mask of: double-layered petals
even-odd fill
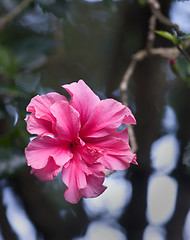
[[[105,176],[104,169],[115,170],[123,170],[129,167],[131,162],[136,164],[136,155],[131,152],[128,141],[128,133],[126,129],[121,132],[117,132],[119,126],[123,123],[132,124],[137,123],[129,108],[112,99],[100,100],[85,83],[82,79],[77,82],[63,86],[69,93],[71,97],[70,101],[60,94],[52,92],[45,95],[33,97],[26,110],[31,114],[27,118],[27,130],[32,134],[38,135],[29,144],[25,151],[27,163],[32,168],[31,173],[42,181],[51,181],[62,170],[62,179],[67,187],[64,195],[66,200],[72,203],[77,203],[82,196],[87,198],[95,197],[101,194],[106,188],[103,184]]]

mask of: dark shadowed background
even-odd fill
[[[128,0],[113,1],[109,0],[102,1],[68,0],[36,0],[30,4],[22,12],[0,29],[0,240],[137,240],[190,240],[190,169],[183,163],[185,150],[190,138],[190,89],[185,81],[176,78],[170,69],[168,60],[160,57],[149,57],[139,63],[130,81],[127,93],[129,105],[137,120],[137,125],[134,129],[138,145],[138,166],[132,166],[126,171],[117,172],[106,178],[105,184],[109,187],[101,196],[95,199],[83,199],[76,205],[69,204],[64,199],[63,195],[65,188],[60,176],[49,183],[42,183],[30,174],[30,168],[26,166],[26,161],[24,155],[24,149],[28,144],[30,136],[26,131],[26,124],[24,120],[26,113],[25,109],[31,98],[37,94],[42,94],[52,91],[56,91],[62,94],[66,94],[60,85],[83,79],[101,99],[111,97],[120,101],[120,93],[118,89],[120,82],[133,54],[145,47],[150,13],[149,9],[142,1]],[[190,32],[190,1],[163,1],[161,3],[163,13],[180,26],[185,33]],[[0,0],[0,14],[2,18],[23,1],[11,0]],[[167,40],[157,37],[155,46],[172,46]],[[166,29],[162,25],[158,24],[157,29]],[[186,152],[186,160],[190,159],[190,154]]]

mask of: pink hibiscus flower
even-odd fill
[[[29,133],[39,135],[28,144],[25,151],[28,166],[32,168],[31,173],[42,181],[50,181],[57,176],[60,171],[62,171],[62,179],[67,187],[64,196],[66,200],[72,203],[77,203],[81,197],[90,198],[99,196],[106,188],[103,184],[105,176],[104,170],[123,170],[128,168],[132,162],[136,165],[136,155],[132,153],[129,144],[127,128],[122,131],[118,132],[118,127],[123,123],[132,124],[136,123],[135,119],[130,110],[130,109],[113,99],[100,100],[98,96],[87,86],[83,80],[70,84],[62,86],[70,93],[71,99],[69,102],[64,96],[54,92],[32,98],[26,110],[31,113],[27,118],[27,129]]]

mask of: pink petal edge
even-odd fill
[[[99,103],[100,101],[99,97],[89,88],[83,80],[79,80],[78,82],[74,82],[70,84],[66,84],[61,87],[65,88],[68,91],[71,96],[71,98],[70,105],[74,107],[79,113],[80,114],[81,126],[83,126],[87,121]]]
[[[31,170],[31,174],[35,175],[35,177],[36,177],[41,181],[51,181],[58,175],[62,168],[61,166],[56,165],[56,163],[55,163],[53,158],[51,158],[53,157],[49,158],[48,162],[44,168],[40,169],[36,169],[32,168]]]
[[[82,129],[81,132],[82,137],[92,137],[96,138],[101,137],[108,136],[117,130],[122,123],[136,123],[135,119],[130,110],[125,106],[115,100],[111,99],[107,99],[101,101]]]

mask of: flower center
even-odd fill
[[[71,151],[74,151],[74,147],[75,148],[78,146],[84,146],[85,144],[85,142],[79,137],[77,138],[72,142],[71,141],[70,148],[71,146]]]
[[[73,143],[75,144],[73,145],[79,145],[84,146],[85,144],[85,142],[79,137],[75,139]]]
[[[86,146],[87,151],[96,159],[98,159],[104,155],[102,151],[97,149],[98,148],[94,148],[92,147]]]

